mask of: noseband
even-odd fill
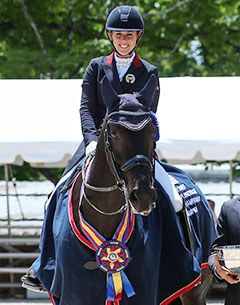
[[[132,158],[126,161],[120,168],[122,172],[126,172],[137,166],[144,166],[148,167],[151,171],[152,173],[153,169],[153,166],[149,159],[143,155],[137,155]]]

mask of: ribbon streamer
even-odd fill
[[[127,266],[130,260],[130,254],[126,244],[125,244],[130,237],[134,226],[134,214],[128,209],[125,210],[123,217],[114,235],[112,240],[107,240],[93,227],[85,220],[79,208],[79,214],[80,226],[82,231],[95,250],[96,252],[96,260],[98,265],[101,270],[107,273],[107,292],[106,305],[119,305],[119,302],[122,298],[123,290],[129,298],[135,294],[134,290],[124,271],[123,271]],[[80,193],[80,203],[82,199],[82,187]]]

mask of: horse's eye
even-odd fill
[[[111,127],[109,131],[109,134],[112,139],[117,140],[119,139],[119,133],[116,128],[112,127]]]
[[[153,126],[152,133],[152,138],[155,139],[157,135],[157,130],[155,126]]]

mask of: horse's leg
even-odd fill
[[[180,297],[183,305],[206,305],[206,297],[207,293],[211,286],[213,277],[209,268],[205,268],[207,269],[202,270],[202,283],[191,290],[185,294]]]

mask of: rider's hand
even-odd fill
[[[85,153],[87,157],[89,155],[94,155],[95,153],[96,148],[97,144],[97,141],[91,141],[86,147]]]

